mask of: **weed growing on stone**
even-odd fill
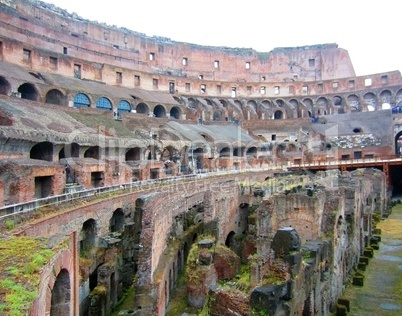
[[[10,237],[1,239],[1,249],[2,255],[0,258],[0,292],[5,293],[0,304],[0,309],[1,315],[24,316],[28,314],[30,307],[37,295],[37,287],[40,281],[40,271],[47,261],[48,262],[53,255],[53,251],[47,248],[44,240],[27,237]]]

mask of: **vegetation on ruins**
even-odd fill
[[[42,238],[21,237],[9,237],[1,239],[1,244],[0,269],[1,273],[0,284],[0,314],[2,315],[23,316],[27,314],[32,303],[37,298],[37,291],[40,280],[40,273],[42,268],[51,258],[54,254],[54,250],[50,249],[46,246],[46,240]]]

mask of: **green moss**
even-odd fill
[[[1,239],[0,274],[1,272],[0,292],[4,293],[4,302],[1,302],[0,309],[3,315],[22,316],[27,314],[31,306],[37,295],[37,287],[40,282],[40,273],[42,268],[50,259],[53,255],[54,251],[47,248],[45,239],[41,239],[26,237],[11,237]]]
[[[99,285],[95,287],[90,294],[91,297],[93,297],[106,296],[107,290],[105,286],[103,285]]]

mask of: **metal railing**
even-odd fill
[[[90,189],[86,189],[74,192],[37,199],[31,201],[4,206],[0,208],[0,221],[12,216],[37,210],[41,207],[53,205],[58,205],[61,203],[98,195],[104,193],[108,193],[117,191],[130,190],[130,191],[142,189],[150,185],[157,183],[165,182],[167,183],[192,179],[200,177],[198,174],[190,174],[181,176],[158,179],[153,179],[131,182],[132,183],[120,184],[111,186],[99,187]]]
[[[349,165],[382,163],[397,162],[402,162],[402,158],[394,155],[375,158],[350,159],[346,160],[336,160],[318,161],[310,163],[292,163],[272,165],[268,167],[260,168],[254,168],[234,170],[216,169],[212,171],[207,169],[199,169],[193,174],[178,176],[174,176],[165,178],[144,180],[128,183],[82,190],[74,192],[32,200],[32,201],[9,205],[4,206],[0,208],[0,221],[16,215],[34,211],[45,206],[58,205],[62,203],[110,192],[129,190],[131,191],[145,189],[146,186],[163,183],[167,184],[181,181],[197,179],[205,177],[250,172],[256,172],[282,170],[286,170],[290,168],[305,169],[316,167],[321,167]]]
[[[402,162],[402,158],[395,155],[390,155],[392,156],[387,156],[368,158],[351,159],[339,160],[333,160],[315,161],[310,163],[306,162],[294,163],[289,162],[287,166],[291,168],[299,168],[320,167],[335,166],[348,165],[352,165],[377,164],[395,162]]]

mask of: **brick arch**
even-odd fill
[[[71,287],[70,276],[70,272],[66,269],[61,269],[56,278],[55,282],[51,291],[51,297],[50,316],[70,316],[72,291]]]
[[[11,91],[11,86],[9,82],[2,76],[0,76],[0,94],[5,95],[10,95]]]
[[[37,87],[36,89],[36,86],[30,83],[23,83],[18,87],[18,91],[21,95],[21,98],[24,99],[41,102]]]
[[[49,89],[51,90],[47,91],[45,98],[45,103],[67,106],[68,104],[68,100],[65,94],[59,89]]]

